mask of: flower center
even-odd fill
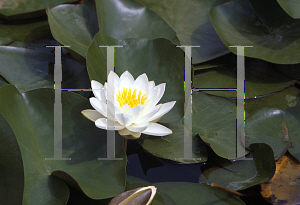
[[[118,88],[118,92],[116,95],[118,103],[119,101],[120,107],[121,107],[126,104],[127,104],[132,108],[140,104],[145,105],[146,99],[147,101],[147,96],[146,94],[142,95],[142,91],[140,90],[137,96],[137,89],[134,89],[133,92],[131,87],[127,88],[123,88],[123,90],[119,89]]]

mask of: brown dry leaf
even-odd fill
[[[276,170],[274,175],[272,179],[268,182],[261,184],[261,193],[264,198],[270,203],[274,205],[295,205],[300,204],[300,163],[293,157],[289,154],[284,154],[276,163]]]

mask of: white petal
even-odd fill
[[[114,92],[115,93],[117,89],[109,84],[106,84],[106,88],[107,94],[106,92],[106,97],[108,101],[114,102],[115,98]]]
[[[122,110],[122,108],[121,107],[119,102],[115,99],[114,103],[114,107],[115,106]],[[122,111],[122,112],[123,112],[124,111]]]
[[[150,81],[149,83],[148,81],[148,88],[150,92],[155,86],[155,82],[154,81]]]
[[[107,117],[107,108],[106,104],[96,98],[93,97],[89,99],[90,101],[90,103],[95,110],[96,110],[104,116]]]
[[[123,89],[121,88],[125,87],[127,87],[125,88],[132,86],[134,82],[134,79],[132,75],[127,71],[125,71],[120,77],[120,83],[119,88]]]
[[[116,121],[115,117],[115,113],[113,114],[110,110],[109,108],[107,114],[107,119],[114,121]]]
[[[100,100],[104,102],[106,101],[105,93],[105,89],[103,85],[100,83],[94,80],[92,80],[91,83],[92,90],[95,97]]]
[[[129,110],[127,114],[131,115],[134,119],[134,121],[139,118],[142,113],[144,110],[144,105],[138,105],[134,107]],[[125,106],[124,104],[123,108]]]
[[[176,102],[177,101],[173,101],[169,102],[162,104],[160,109],[156,114],[151,117],[150,117],[149,121],[153,121],[161,117],[170,111],[174,106]]]
[[[116,106],[110,101],[107,101],[107,105],[111,114],[115,115],[114,116],[119,113],[123,113],[121,112],[123,111]]]
[[[130,139],[136,139],[140,137],[141,133],[139,132],[132,132],[125,128],[123,129],[118,131],[120,135],[121,135],[125,138]]]
[[[146,122],[149,122],[149,119],[153,116],[158,112],[159,112],[161,104],[158,105],[148,112],[147,110],[147,114],[145,114],[143,113],[141,117],[135,120],[135,123],[138,124]]]
[[[165,90],[165,85],[167,84],[163,83],[161,84],[160,84],[151,90],[149,93],[148,99],[145,105],[146,109],[151,109],[159,102],[163,95]]]
[[[128,113],[131,109],[131,107],[127,104],[126,104],[122,106],[121,111],[124,113]]]
[[[144,134],[156,136],[163,136],[168,135],[172,133],[172,132],[173,131],[168,128],[156,123],[150,123],[150,124],[147,128],[147,129],[142,132]]]
[[[126,127],[129,131],[136,132],[141,132],[145,130],[149,125],[149,123],[145,122],[147,123],[135,124],[133,122],[133,124],[127,127]]]
[[[100,97],[101,98],[97,98],[100,100],[105,103],[107,102],[106,93],[107,92],[105,88],[102,88],[104,89],[99,91]]]
[[[138,77],[135,81],[133,87],[133,89],[137,88],[138,90],[142,90],[143,92],[143,94],[147,94],[147,96],[149,92],[148,87],[148,79],[146,74],[143,74],[139,76]]]
[[[98,119],[100,118],[104,118],[106,116],[104,116],[97,111],[95,110],[89,109],[87,109],[80,112],[85,116],[85,117],[94,122]]]
[[[91,84],[92,89],[102,89],[103,87],[103,85],[99,82],[95,80],[93,80],[92,79]]]
[[[154,104],[156,105],[161,99],[165,91],[165,89],[166,83],[161,83],[163,84],[160,84],[154,88],[155,91],[155,89],[157,90],[157,94],[156,98],[154,102],[155,102]]]
[[[119,113],[115,115],[116,120],[122,125],[126,127],[132,124],[134,119],[133,117],[127,114],[123,113]]]
[[[112,71],[111,70],[108,76],[108,80],[107,78],[108,85],[109,83],[112,87],[113,84],[115,88],[118,87],[119,87],[120,81],[120,79],[116,73]]]
[[[126,128],[123,129],[118,131],[120,135],[125,136],[126,135],[130,135],[130,131]]]
[[[141,133],[139,132],[131,132],[131,134],[133,137],[133,139],[138,139],[141,135]]]
[[[106,81],[104,84],[105,91],[104,95],[105,93],[105,99],[107,99],[107,89],[108,83]]]
[[[95,121],[95,123],[96,127],[107,130],[120,130],[124,128],[125,127],[121,125],[117,122],[114,122],[114,126],[113,128],[111,127],[107,127],[107,119],[105,118],[101,118]]]

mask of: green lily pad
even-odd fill
[[[124,160],[106,161],[98,161],[99,157],[103,158],[106,157],[106,131],[96,128],[94,123],[86,119],[82,116],[81,111],[91,107],[89,102],[84,98],[76,94],[68,92],[62,92],[62,134],[63,138],[61,142],[62,146],[62,158],[71,158],[71,160],[47,160],[44,158],[53,158],[54,154],[54,146],[59,146],[54,141],[54,90],[50,89],[38,89],[21,94],[13,85],[6,85],[1,87],[0,92],[0,112],[6,119],[10,125],[17,139],[21,152],[23,161],[25,182],[23,204],[65,204],[68,198],[69,192],[66,183],[59,178],[61,178],[70,184],[81,188],[85,194],[91,198],[100,199],[112,197],[122,192],[125,187],[125,177],[126,156],[123,149],[123,138],[117,135],[116,138],[116,157],[120,157]]]
[[[153,39],[160,38],[166,38],[171,40],[174,44],[179,44],[175,31],[159,16],[154,12],[133,0],[106,0],[104,1],[96,1],[98,18],[99,26],[108,35],[116,39],[139,38]]]
[[[11,38],[1,37],[0,38],[0,45],[6,45],[11,43],[13,41],[9,39]]]
[[[274,158],[272,148],[266,144],[251,144],[250,147],[252,151],[247,157],[254,159],[252,160],[240,160],[231,162],[231,161],[221,158],[217,156],[214,156],[214,161],[220,166],[210,168],[203,172],[199,179],[199,183],[215,183],[228,188],[235,190],[242,190],[258,184],[266,182],[270,180],[273,176],[275,172],[276,167]]]
[[[35,89],[42,88],[54,88],[54,64],[55,58],[52,53],[46,53],[29,49],[11,47],[5,46],[0,46],[0,62],[1,60],[0,74],[10,83],[16,86],[20,92],[24,92]],[[65,58],[62,58],[62,88],[72,88],[81,89],[90,88],[90,83],[86,68],[76,61]],[[90,92],[80,93],[87,97],[88,97],[89,93]],[[49,48],[49,50],[53,50],[53,48]]]
[[[0,204],[22,204],[23,193],[24,185],[24,175],[22,159],[20,150],[16,139],[12,130],[10,126],[2,115],[0,113],[0,137],[1,141],[0,146],[0,170],[1,175],[0,184]]]
[[[298,106],[300,105],[300,91],[299,89],[292,86],[279,92],[272,95],[267,96],[258,98],[247,99],[245,102],[245,110],[246,110],[251,114],[256,111],[261,109],[268,108],[274,108],[282,110],[286,109],[286,108]]]
[[[229,100],[222,98],[208,95],[204,93],[198,92],[193,92],[192,100],[193,106],[192,104],[193,113],[192,117],[193,121],[193,132],[198,133],[203,141],[209,144],[216,154],[224,158],[236,158],[236,151],[237,147],[236,142],[236,104],[229,101]],[[248,115],[246,112],[246,116]]]
[[[11,20],[28,18],[35,18],[41,16],[45,14],[45,10],[47,7],[51,8],[66,2],[71,2],[76,0],[42,0],[44,1],[36,0],[10,0],[8,1],[2,1],[0,7],[0,17],[2,18],[6,18]]]
[[[41,20],[43,21],[31,22],[25,22],[21,24],[0,24],[0,39],[3,39],[2,41],[0,40],[0,45],[6,45],[14,41],[26,42],[30,42],[31,41],[39,38],[50,33],[50,30],[49,25],[47,20]]]
[[[29,42],[25,42],[23,43],[19,41],[14,41],[12,42],[7,46],[11,47],[24,48],[38,51],[44,53],[48,53],[53,54],[54,52],[54,48],[50,48],[45,46],[46,45],[59,45],[59,43],[51,37],[47,36],[49,37],[44,37],[41,39],[34,40]],[[73,59],[70,57],[66,55],[68,55],[68,51],[64,48],[62,48],[61,52],[63,57],[68,57],[66,58]]]
[[[294,107],[288,108],[283,111],[283,116],[288,132],[288,139],[291,143],[291,145],[288,149],[289,153],[293,155],[299,162],[300,160],[300,106],[298,106]]]
[[[193,68],[194,72],[198,70],[213,68],[225,66],[227,64],[237,65],[236,64],[237,58],[235,54],[231,53],[224,55],[220,57],[195,65],[193,65]]]
[[[183,163],[194,163],[203,162],[207,161],[207,152],[206,147],[202,140],[200,139],[198,135],[193,135],[193,147],[192,158],[197,158],[197,161],[191,161],[183,160],[184,156],[184,129],[186,129],[181,121],[179,121],[174,123],[170,123],[168,127],[172,130],[173,133],[167,136],[163,137],[150,137],[143,140],[138,140],[138,141],[146,151],[158,157],[175,161]],[[188,130],[185,131],[189,132]]]
[[[294,106],[286,109],[282,111],[277,109],[265,109],[259,110],[249,116],[246,120],[245,132],[246,134],[246,144],[247,148],[251,143],[265,143],[272,147],[274,154],[276,160],[280,158],[287,150],[296,158],[300,161],[300,156],[299,152],[300,142],[299,132],[300,122],[298,114],[300,113],[300,106]]]
[[[152,184],[155,186],[165,194],[172,198],[178,205],[185,204],[205,205],[208,204],[219,204],[217,205],[226,204],[230,204],[235,205],[240,204],[244,204],[242,200],[222,190],[210,187],[209,185],[184,182],[166,182],[162,183],[158,183]]]
[[[199,48],[192,48],[193,63],[198,63],[206,61],[223,55],[229,52],[228,47],[223,44],[218,36],[215,31],[210,21],[209,17],[209,13],[210,9],[224,3],[228,0],[213,0],[209,1],[201,0],[197,1],[191,0],[178,1],[170,0],[135,0],[139,3],[143,5],[158,14],[176,33],[181,45],[202,46]]]
[[[145,73],[150,81],[154,81],[156,86],[161,83],[166,83],[166,90],[160,102],[161,103],[172,101],[176,101],[176,103],[172,110],[161,118],[160,122],[175,122],[181,119],[183,115],[184,97],[184,92],[183,88],[184,84],[184,53],[180,48],[176,48],[168,39],[157,39],[153,40],[143,39],[135,39],[117,40],[108,36],[102,30],[95,35],[94,39],[89,48],[87,55],[87,66],[89,75],[91,80],[95,80],[103,84],[106,80],[106,76],[107,64],[106,66],[107,53],[106,48],[97,47],[100,45],[123,45],[123,48],[115,48],[115,73],[120,76],[120,75],[127,70],[132,74],[135,79],[141,74]]]
[[[251,4],[246,0],[235,0],[213,8],[210,12],[210,19],[217,33],[225,45],[242,45],[253,46],[253,48],[245,48],[245,56],[261,59],[275,63],[284,64],[291,64],[300,63],[300,35],[299,31],[300,21],[299,19],[294,19],[287,14],[279,5],[277,1],[271,0],[262,1],[256,0],[250,0]],[[234,53],[238,52],[234,46],[229,49]]]
[[[246,119],[245,132],[245,137],[246,147],[253,143],[265,143],[272,147],[274,154],[276,160],[280,158],[286,151],[290,145],[290,143],[288,140],[288,136],[281,130],[285,129],[281,110],[269,108],[270,109],[265,109],[259,110],[251,115]]]
[[[83,4],[73,5],[61,5],[51,9],[47,8],[48,21],[50,26],[51,32],[54,38],[63,45],[67,45],[71,47],[69,49],[74,51],[78,54],[85,58],[89,46],[92,41],[94,36],[99,30],[96,11],[95,6],[95,2],[91,0],[86,0]]]
[[[282,90],[287,87],[294,84],[298,78],[289,77],[280,72],[275,69],[275,65],[265,61],[255,59],[245,58],[245,97],[250,98],[262,95],[268,94]],[[230,62],[215,68],[200,70],[196,71],[194,77],[194,88],[236,88],[236,80],[237,76],[236,63]],[[229,97],[236,98],[236,91],[205,91],[205,93],[225,97]]]
[[[285,12],[289,14],[292,18],[296,18],[294,19],[300,18],[300,12],[299,14],[300,6],[300,2],[296,0],[277,0],[277,1],[281,7],[282,7]]]
[[[133,177],[127,176],[127,188],[131,188],[130,189],[139,187],[152,185],[157,187],[157,191],[160,196],[162,196],[164,200],[166,195],[174,202],[172,203],[167,200],[165,204],[164,201],[154,200],[153,204],[177,205],[188,204],[199,205],[214,204],[219,205],[224,204],[235,205],[244,204],[242,200],[222,190],[215,188],[213,188],[205,184],[201,184],[184,182],[167,182],[150,184],[149,182]],[[159,199],[159,197],[155,197],[155,199]]]

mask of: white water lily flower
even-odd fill
[[[126,70],[120,77],[118,75],[111,71],[108,76],[108,82],[103,85],[96,81],[92,80],[91,84],[93,91],[95,97],[90,98],[90,103],[95,110],[83,110],[82,114],[89,119],[95,122],[95,124],[98,128],[112,130],[118,130],[119,134],[130,139],[134,138],[135,139],[140,137],[141,133],[157,136],[163,136],[171,134],[173,131],[166,127],[156,123],[160,118],[172,109],[176,102],[176,101],[169,102],[162,104],[157,104],[163,96],[165,89],[165,82],[156,86],[153,80],[149,82],[146,74],[141,74],[135,81],[131,74]],[[114,127],[107,126],[107,118],[114,122]],[[111,90],[114,88],[113,97],[110,92],[107,95],[107,90]],[[115,100],[107,104],[107,97]]]

